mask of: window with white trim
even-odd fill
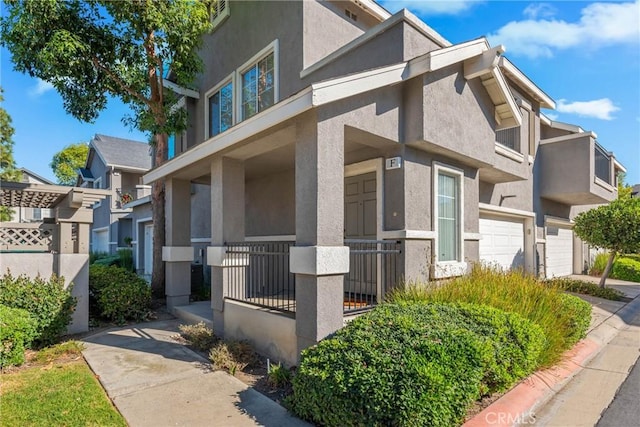
[[[42,218],[42,209],[40,208],[33,208],[33,212],[32,219],[35,220],[41,220]]]
[[[230,14],[230,8],[228,0],[213,0],[210,5],[210,18],[213,30],[223,22]]]
[[[233,124],[233,83],[230,79],[222,85],[211,94],[209,95],[207,100],[208,104],[208,136],[212,137],[230,128]]]
[[[102,181],[101,177],[97,178],[93,181],[93,188],[96,189],[101,189],[102,187]],[[100,200],[96,202],[95,202],[93,206],[94,209],[100,207],[102,203],[102,201]]]
[[[436,263],[459,263],[463,261],[463,189],[464,175],[462,170],[438,163],[434,163],[434,217],[436,233]]]
[[[249,67],[241,71],[241,120],[244,120],[271,106],[275,103],[275,53],[272,51]]]

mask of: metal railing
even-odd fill
[[[343,243],[350,248],[350,271],[344,277],[344,313],[351,313],[369,309],[383,300],[387,292],[398,284],[400,279],[400,261],[401,245],[400,241],[385,241],[348,239]]]
[[[514,128],[506,129],[496,131],[496,142],[500,144],[517,152],[520,152],[521,147],[521,137],[520,133],[521,129],[519,126]]]
[[[286,312],[295,312],[295,275],[290,272],[289,263],[289,249],[296,243],[292,241],[274,241],[272,242],[231,242],[225,244],[228,264],[227,298],[275,310]]]

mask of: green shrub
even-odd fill
[[[601,276],[605,269],[610,255],[607,251],[602,253],[597,253],[594,262],[589,271],[589,274],[593,276]]]
[[[293,393],[287,403],[297,415],[318,424],[331,426],[372,425],[414,425],[447,426],[460,422],[469,404],[483,393],[503,389],[535,369],[538,357],[544,345],[544,335],[539,327],[517,315],[506,313],[490,307],[469,305],[408,303],[399,305],[385,304],[354,320],[332,337],[303,352],[298,370],[293,379]]]
[[[276,365],[270,365],[267,375],[267,381],[270,386],[274,388],[286,388],[291,385],[292,375],[291,370],[282,365],[279,363]]]
[[[640,254],[626,254],[622,255],[623,258],[627,258],[640,262]]]
[[[89,275],[90,303],[90,309],[109,320],[119,323],[123,323],[127,320],[142,321],[148,314],[151,301],[151,289],[144,279],[131,272],[119,267],[95,264],[90,266]]]
[[[547,286],[556,287],[565,291],[594,296],[615,301],[619,301],[623,299],[624,295],[622,292],[612,288],[601,288],[595,283],[588,282],[577,279],[573,279],[565,277],[560,278],[555,278],[544,281]]]
[[[610,277],[616,279],[634,282],[640,282],[640,261],[636,261],[635,259],[625,256],[617,259],[614,264],[612,270]]]
[[[578,322],[573,317],[573,312],[562,312],[557,309],[563,305],[562,298],[563,292],[557,288],[546,286],[537,280],[534,276],[515,271],[504,272],[494,268],[478,264],[473,267],[470,274],[453,279],[442,285],[431,285],[408,284],[404,288],[391,293],[389,299],[394,302],[408,301],[453,303],[462,302],[488,305],[509,312],[517,313],[540,326],[543,330],[546,337],[545,346],[540,357],[540,366],[551,366],[559,360],[563,352],[574,344],[570,338],[572,334],[570,329]]]
[[[21,365],[25,360],[24,350],[30,346],[36,335],[36,329],[37,323],[27,310],[16,308],[11,308],[4,305],[0,305],[0,368],[13,365]]]
[[[13,277],[9,272],[0,278],[0,304],[15,308],[20,308],[28,311],[37,322],[36,333],[34,343],[39,346],[46,345],[53,343],[65,332],[75,308],[76,300],[71,294],[72,285],[65,287],[64,278],[53,276],[46,281],[40,277],[30,278],[24,275]]]
[[[566,341],[569,347],[576,343],[581,339],[585,337],[591,321],[591,304],[575,296],[567,294],[560,294],[560,304],[557,311],[564,314],[568,320],[568,327],[565,329],[566,333]]]
[[[120,260],[120,256],[118,255],[109,255],[95,260],[92,265],[114,266],[119,266]]]
[[[89,263],[92,264],[96,262],[96,261],[110,256],[107,252],[90,252],[89,257]]]

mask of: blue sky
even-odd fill
[[[557,103],[557,110],[544,112],[552,119],[574,124],[597,133],[599,142],[616,156],[627,168],[627,183],[640,183],[640,5],[638,1],[612,2],[551,1],[547,2],[512,1],[402,1],[380,1],[391,13],[406,7],[454,44],[486,35],[492,45],[503,44],[506,48],[506,55]],[[124,126],[120,120],[129,110],[114,99],[94,124],[83,124],[64,112],[61,98],[48,84],[14,72],[8,52],[3,49],[0,53],[0,83],[5,91],[4,107],[12,117],[16,131],[14,152],[17,164],[53,180],[53,175],[49,165],[54,153],[71,143],[87,141],[96,133],[146,141],[146,136]]]

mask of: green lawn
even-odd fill
[[[83,358],[79,356],[75,358],[62,358],[43,364],[41,363],[9,373],[3,373],[0,377],[0,426],[120,426],[127,426],[125,420],[114,407]]]

